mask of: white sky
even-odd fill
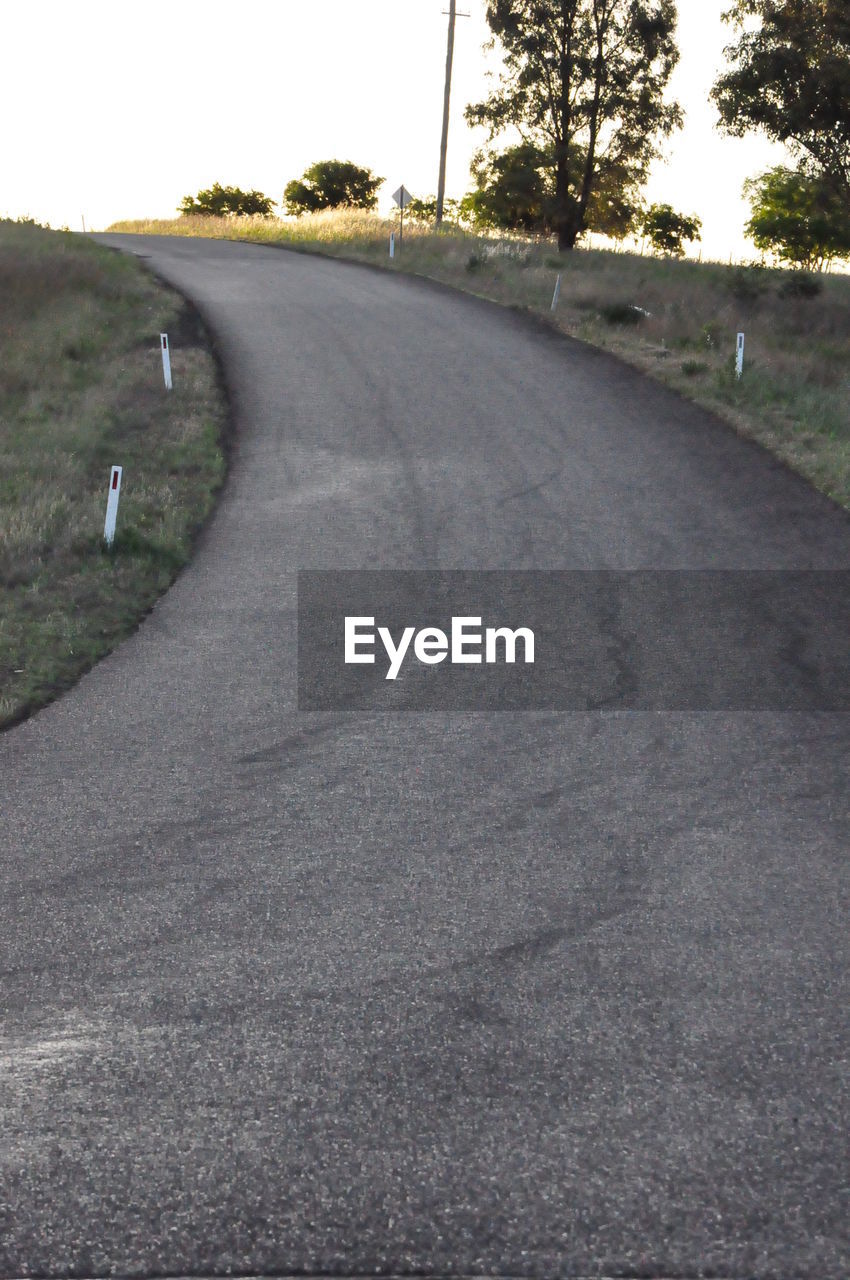
[[[57,226],[100,228],[119,218],[173,216],[181,197],[217,181],[261,190],[280,202],[284,184],[320,158],[350,159],[386,177],[381,206],[400,182],[422,197],[436,190],[446,40],[445,0],[147,0],[145,5],[123,1],[0,0],[0,38],[4,51],[0,112],[6,123],[0,179],[0,215],[29,215]],[[741,231],[748,212],[740,193],[743,180],[784,157],[781,150],[754,136],[741,141],[722,138],[714,128],[716,114],[707,97],[730,35],[719,19],[729,0],[679,0],[681,60],[672,87],[686,111],[686,127],[668,143],[668,163],[656,166],[646,195],[702,217],[704,256],[754,256]],[[485,0],[460,0],[456,40],[447,188],[450,196],[467,190],[469,160],[481,138],[463,121],[463,107],[485,93]]]

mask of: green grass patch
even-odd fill
[[[681,369],[684,374],[689,377],[697,377],[709,371],[709,365],[704,361],[693,359],[689,359],[682,362]]]
[[[726,418],[740,433],[755,438],[839,502],[850,509],[850,375],[846,361],[850,343],[850,275],[813,276],[757,266],[746,267],[665,259],[605,250],[581,250],[558,254],[552,241],[476,235],[454,228],[439,230],[407,224],[393,263],[388,258],[389,233],[399,225],[367,212],[342,210],[298,218],[180,218],[170,221],[117,223],[110,230],[253,240],[370,263],[390,270],[424,275],[484,297],[549,317],[556,272],[562,275],[560,301],[553,322],[565,332],[609,350]],[[745,371],[739,384],[731,374],[737,331],[746,333]],[[671,351],[687,353],[687,359],[667,359]]]
[[[135,261],[78,236],[0,220],[0,691],[0,729],[17,722],[64,690],[133,629],[188,559],[194,536],[209,513],[225,473],[226,402],[204,328],[179,296],[159,283]],[[110,466],[124,467],[116,540],[108,552],[102,541]],[[159,332],[170,332],[174,392],[163,389]]]

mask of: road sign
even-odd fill
[[[413,198],[411,194],[402,184],[393,194],[393,200],[399,206],[400,212],[400,220],[398,242],[398,248],[401,249],[403,238],[403,226],[404,210],[407,205],[409,205]]]

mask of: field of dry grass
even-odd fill
[[[725,417],[738,431],[758,440],[842,504],[850,508],[850,275],[820,276],[818,292],[807,294],[799,275],[773,269],[681,261],[600,250],[580,250],[560,256],[551,243],[405,226],[403,246],[391,264],[387,245],[394,223],[365,212],[345,211],[307,216],[298,220],[193,218],[115,224],[110,230],[222,237],[260,241],[367,262],[392,270],[421,274],[508,305],[520,306],[549,317],[556,276],[563,276],[559,306],[552,319],[565,332],[612,351]],[[739,382],[733,372],[737,332],[745,332],[745,371]]]
[[[0,220],[0,674],[0,729],[16,722],[67,687],[136,625],[187,559],[194,534],[210,510],[226,469],[222,445],[227,418],[224,396],[204,332],[180,298],[148,276],[136,262],[77,236]],[[112,463],[124,466],[116,540],[110,553],[102,542],[108,480]],[[175,390],[165,393],[159,351],[159,331],[170,332]]]

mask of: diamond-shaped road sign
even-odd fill
[[[410,192],[402,185],[394,192],[392,198],[399,207],[403,209],[410,203],[413,198]]]

